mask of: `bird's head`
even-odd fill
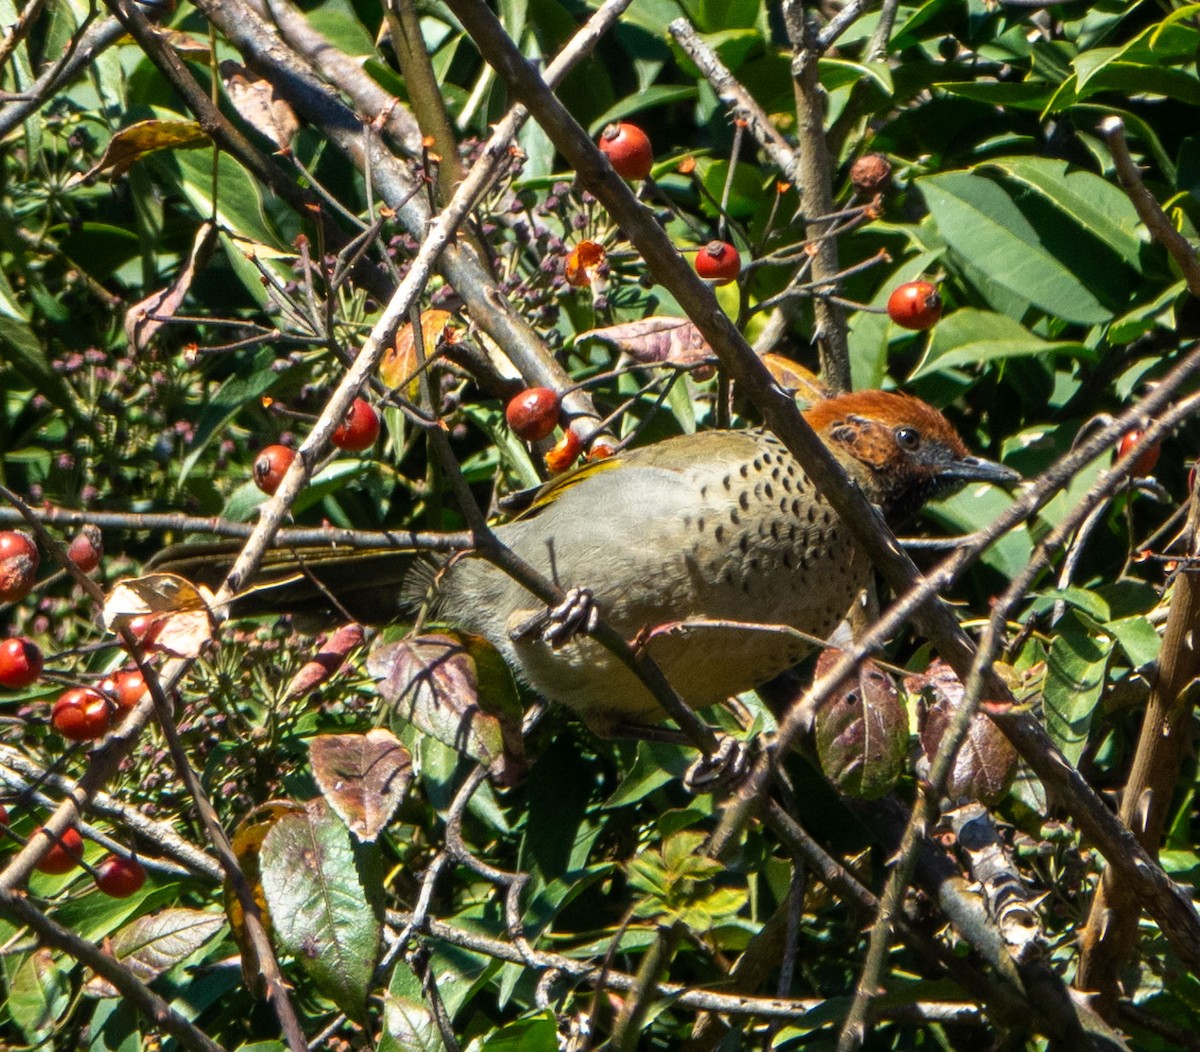
[[[983,481],[1012,486],[1021,476],[1004,465],[971,455],[959,435],[940,412],[917,398],[897,393],[873,390],[849,393],[818,402],[803,415],[872,502],[880,506],[890,521],[901,522],[931,499],[953,492],[969,481]]]

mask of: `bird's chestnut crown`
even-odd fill
[[[828,445],[870,500],[880,506],[892,521],[903,521],[929,500],[953,492],[969,481],[984,481],[1008,486],[1020,479],[1018,473],[1001,464],[971,455],[958,433],[940,412],[917,398],[893,392],[867,391],[850,393],[819,402],[804,413],[807,421]]]

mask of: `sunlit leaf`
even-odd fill
[[[317,986],[352,1018],[362,1020],[381,938],[381,921],[373,904],[379,901],[377,878],[369,874],[366,853],[356,849],[347,826],[321,802],[315,802],[304,811],[285,814],[272,825],[263,841],[260,858],[263,890],[270,909],[276,941],[307,972]]]

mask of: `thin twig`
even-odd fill
[[[1152,237],[1162,245],[1180,268],[1192,296],[1200,296],[1200,258],[1186,237],[1177,230],[1145,185],[1129,151],[1123,122],[1118,116],[1110,116],[1103,119],[1097,128],[1109,147],[1120,183]]]
[[[801,212],[808,218],[833,213],[832,165],[825,133],[824,91],[819,81],[817,58],[824,48],[811,11],[804,7],[801,0],[783,0],[784,21],[793,50],[793,82],[798,124],[799,143]],[[848,391],[851,385],[847,319],[842,307],[826,299],[817,299],[814,304],[816,331],[823,381],[836,391]],[[815,245],[812,272],[817,281],[834,278],[839,270],[837,242],[824,236],[828,225],[810,218],[806,224],[806,236]],[[845,10],[857,7],[852,1]]]
[[[688,19],[680,17],[668,25],[668,31],[679,45],[697,65],[718,96],[729,108],[733,117],[745,121],[746,126],[772,162],[790,183],[798,186],[800,178],[796,153],[774,126],[765,112],[748,92],[724,65],[714,51],[701,39]]]
[[[195,1052],[225,1052],[224,1048],[212,1040],[137,978],[130,969],[92,943],[80,937],[42,913],[24,895],[3,888],[0,892],[0,911],[16,924],[27,926],[35,933],[42,944],[60,950],[86,965],[111,984],[159,1030],[177,1040],[182,1046]]]

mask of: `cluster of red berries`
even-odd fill
[[[145,883],[147,874],[141,863],[133,856],[109,855],[93,868],[89,868],[100,892],[115,898],[126,898],[136,893]],[[72,826],[67,828],[60,837],[50,842],[34,866],[38,871],[50,875],[64,875],[83,863],[83,839],[78,829]],[[0,803],[0,833],[9,834],[9,816],[6,808]],[[39,828],[34,835],[40,835],[45,831]]]
[[[80,686],[63,692],[54,704],[50,718],[53,728],[71,741],[95,740],[107,733],[114,715],[135,706],[148,689],[139,671],[127,670],[113,673],[100,684],[100,690]],[[37,547],[26,534],[16,531],[0,531],[0,601],[15,602],[25,598],[34,586],[40,560]],[[45,669],[42,651],[32,640],[24,637],[11,637],[0,641],[0,688],[23,689],[37,682]],[[103,893],[115,897],[130,897],[145,883],[146,872],[136,858],[113,855],[105,859],[92,871],[97,886]],[[35,867],[46,874],[64,874],[82,862],[83,842],[79,831],[72,827],[46,848]],[[104,553],[99,531],[89,525],[74,538],[68,548],[68,556],[79,569],[88,573],[97,568]],[[0,804],[0,831],[7,833],[10,819],[6,808]]]
[[[332,434],[331,441],[335,447],[352,452],[365,451],[375,444],[381,429],[379,412],[368,402],[361,398],[355,398],[345,418]],[[269,495],[273,496],[296,456],[295,450],[281,444],[273,444],[264,448],[256,458],[253,468],[253,479],[258,488]]]
[[[629,122],[618,122],[607,125],[598,139],[598,146],[618,175],[627,180],[636,181],[648,178],[653,164],[653,151],[649,138],[641,128]],[[729,242],[714,239],[697,252],[694,264],[696,272],[700,277],[717,285],[723,285],[733,282],[741,272],[741,259],[738,250]]]

